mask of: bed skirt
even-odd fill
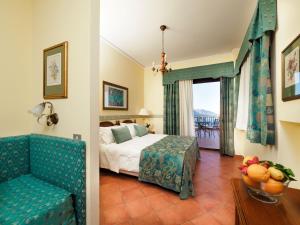
[[[142,150],[140,158],[139,169],[139,180],[142,181],[156,184],[179,193],[180,199],[187,199],[190,195],[194,196],[194,189],[192,180],[197,159],[200,157],[199,149],[197,139],[193,137],[172,136],[172,135],[164,138],[150,146],[149,146]]]

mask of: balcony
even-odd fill
[[[220,149],[220,121],[219,117],[199,116],[195,117],[194,118],[196,134],[198,141],[199,146],[200,148],[209,149]]]

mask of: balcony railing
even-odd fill
[[[203,116],[195,116],[194,118],[196,133],[198,140],[199,146],[203,148],[215,149],[219,149],[220,143],[219,144],[220,132],[220,121],[219,117]]]

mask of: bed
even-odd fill
[[[199,150],[196,138],[192,137],[171,136],[162,134],[148,134],[141,137],[133,136],[132,139],[119,144],[112,141],[111,143],[104,143],[100,141],[100,167],[110,170],[117,173],[123,173],[135,176],[137,176],[140,181],[153,183],[168,189],[178,192],[181,199],[185,199],[194,194],[194,190],[192,180],[196,162],[199,157]],[[127,120],[120,123],[119,122],[113,123],[108,121],[100,122],[100,130],[107,130],[124,126],[133,127],[135,121]]]

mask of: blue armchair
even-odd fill
[[[0,138],[0,225],[13,224],[78,224],[82,225],[86,224],[86,186],[85,143],[81,141],[42,135],[34,134],[30,135],[2,138]]]

